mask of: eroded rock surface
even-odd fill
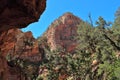
[[[0,32],[4,31],[2,30],[7,30],[13,28],[21,28],[25,27],[31,23],[34,22],[38,21],[38,20],[40,16],[43,12],[45,10],[46,4],[46,0],[1,0],[0,3]]]
[[[0,66],[3,65],[5,66],[0,67],[0,77],[2,78],[6,78],[2,80],[29,80],[24,78],[27,76],[22,75],[21,71],[20,71],[21,69],[19,65],[16,65],[7,61],[10,61],[6,59],[9,57],[11,57],[11,60],[20,59],[24,61],[26,61],[30,63],[40,63],[44,57],[43,58],[44,54],[44,53],[40,51],[43,51],[39,48],[38,43],[33,37],[31,32],[30,31],[25,33],[24,34],[21,30],[17,29],[11,29],[7,31],[2,32],[4,33],[2,34],[0,34],[1,37],[0,38],[1,43],[0,44],[0,50],[1,48],[0,54],[1,52],[0,57]]]
[[[45,9],[46,5],[46,0],[1,0],[0,3],[0,80],[30,80],[29,78],[24,75],[23,74],[20,66],[13,63],[14,59],[20,59],[24,61],[32,62],[33,63],[37,63],[41,61],[43,57],[43,51],[38,47],[38,43],[33,37],[31,32],[28,32],[24,33],[20,30],[17,28],[21,28],[25,27],[31,23],[34,22],[38,21],[39,18]],[[11,57],[11,62],[10,62],[6,59],[9,57]]]
[[[1,46],[0,44],[1,54],[3,56],[8,56],[6,55],[10,54],[15,57],[18,57],[23,59],[27,59],[33,62],[36,61],[40,61],[41,59],[40,55],[41,56],[39,49],[38,43],[33,37],[31,32],[30,31],[28,32],[23,33],[21,30],[17,29],[11,29],[5,32],[1,35],[0,34],[1,38],[0,36]],[[35,56],[37,57],[34,57]]]

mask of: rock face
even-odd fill
[[[79,25],[81,21],[78,17],[74,16],[73,14],[68,12],[69,13],[65,13],[64,15],[60,17],[51,24],[48,29],[46,33],[45,32],[46,39],[47,37],[47,42],[51,49],[52,50],[56,50],[58,48],[63,48],[67,51],[70,52],[74,50],[77,44],[77,42],[75,38],[74,38],[77,34],[77,25]]]
[[[25,27],[31,23],[37,21],[38,21],[38,20],[40,16],[43,12],[45,10],[46,4],[46,0],[1,0],[0,3],[0,32],[4,31],[2,30],[7,30],[13,28],[21,28]]]
[[[46,4],[46,0],[1,0],[0,3],[0,80],[31,80],[27,78],[26,77],[26,76],[21,73],[21,71],[20,67],[16,65],[12,65],[7,59],[6,61],[6,57],[8,57],[8,55],[13,59],[14,59],[18,58],[23,60],[26,61],[34,63],[42,62],[41,61],[43,57],[43,51],[40,47],[39,49],[38,43],[33,37],[31,32],[28,32],[24,33],[17,28],[21,28],[25,27],[31,23],[34,22],[38,21],[38,20],[40,16],[43,12],[45,10]]]
[[[38,45],[38,43],[33,37],[31,32],[29,32],[23,33],[21,30],[17,29],[11,29],[7,31],[5,31],[1,34],[0,35],[1,36],[0,39],[1,43],[0,44],[0,50],[1,48],[0,53],[1,53],[0,56],[0,65],[4,65],[2,69],[2,67],[0,67],[0,77],[4,80],[27,80],[24,78],[26,77],[21,74],[19,66],[17,67],[18,66],[13,66],[11,67],[8,63],[5,58],[9,55],[13,58],[17,58],[21,59],[25,61],[25,60],[29,62],[36,63],[41,62],[43,58],[44,55],[43,54],[45,53],[41,52],[41,50]],[[5,79],[3,78],[6,78],[7,79]]]
[[[33,37],[31,32],[30,31],[25,33],[24,34],[21,30],[17,29],[11,29],[7,31],[0,35],[1,36],[0,38],[1,44],[0,42],[1,55],[3,56],[7,56],[9,53],[11,56],[18,57],[24,59],[28,59],[28,60],[33,62],[36,61],[41,61],[41,55],[39,49],[38,43]]]

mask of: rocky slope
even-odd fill
[[[75,38],[74,38],[77,34],[77,25],[79,25],[82,20],[75,16],[73,14],[68,12],[69,13],[62,14],[64,15],[60,17],[51,24],[46,32],[45,31],[44,37],[48,38],[47,39],[47,42],[51,49],[51,50],[55,50],[59,48],[63,48],[67,51],[70,52],[74,51],[75,46],[76,48],[77,42]]]

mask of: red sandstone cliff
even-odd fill
[[[24,34],[21,30],[17,29],[10,29],[10,30],[3,32],[4,33],[0,35],[1,36],[0,38],[1,44],[0,42],[1,46],[0,47],[1,51],[1,55],[4,56],[8,56],[6,55],[10,54],[14,57],[18,57],[24,59],[28,59],[30,61],[34,61],[32,62],[37,61],[41,61],[41,55],[39,49],[38,43],[33,37],[31,32],[30,31],[25,33]],[[36,56],[39,58],[34,58],[34,56]]]
[[[48,45],[50,46],[51,50],[56,50],[58,48],[62,48],[66,49],[66,51],[70,52],[74,50],[77,44],[77,42],[74,37],[77,35],[77,25],[79,25],[81,21],[78,17],[74,16],[73,14],[68,12],[69,13],[66,13],[62,16],[60,17],[52,23],[49,27],[47,31],[46,31],[44,36],[46,36]]]
[[[41,62],[44,57],[43,58],[44,54],[43,51],[42,53],[38,45],[38,43],[33,37],[31,32],[29,32],[23,33],[21,30],[17,29],[11,29],[7,31],[5,31],[1,34],[0,35],[1,36],[0,39],[1,43],[0,44],[0,50],[1,48],[0,53],[1,53],[0,56],[0,66],[1,66],[3,67],[0,67],[0,78],[1,76],[3,80],[25,80],[25,76],[22,75],[20,70],[22,69],[18,66],[20,65],[14,65],[10,64],[9,63],[6,59],[7,56],[10,55],[12,59],[18,59],[18,58],[31,63],[37,63]],[[5,65],[3,66],[1,65]],[[12,65],[12,67],[10,66]]]
[[[38,20],[40,16],[43,12],[45,10],[46,4],[46,0],[1,0],[0,3],[0,80],[28,80],[28,78],[26,78],[26,76],[21,73],[21,69],[19,65],[11,64],[6,60],[7,55],[9,55],[13,58],[18,58],[23,60],[26,61],[34,63],[37,62],[41,62],[41,61],[43,57],[43,51],[39,48],[38,43],[33,37],[31,32],[28,32],[24,33],[17,28],[21,28],[25,27],[31,23],[34,22],[38,21]]]

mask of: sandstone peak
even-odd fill
[[[64,13],[62,16],[65,16],[66,18],[70,16],[74,16],[73,13],[69,12]]]
[[[66,12],[68,13],[62,14],[64,15],[60,17],[60,19],[64,25],[66,23],[67,24],[68,23],[69,24],[68,20],[69,20],[74,23],[74,21],[77,21],[78,19],[78,17],[77,17],[71,13],[70,12]]]
[[[74,15],[74,14],[70,12],[68,12],[64,13],[61,17],[66,17],[64,18],[73,17],[71,18],[77,17],[78,19],[78,17]]]
[[[53,22],[49,27],[49,28],[53,26],[55,27],[60,24],[72,25],[70,24],[75,25],[79,24],[79,23],[81,19],[76,16],[70,12],[67,12],[65,13]]]
[[[48,45],[50,46],[51,50],[55,50],[59,48],[57,47],[62,48],[63,48],[70,52],[74,50],[76,46],[77,43],[75,39],[74,38],[76,35],[77,37],[77,25],[79,25],[82,20],[76,16],[69,12],[68,12],[64,14],[54,21],[49,27],[44,36],[46,36]]]

